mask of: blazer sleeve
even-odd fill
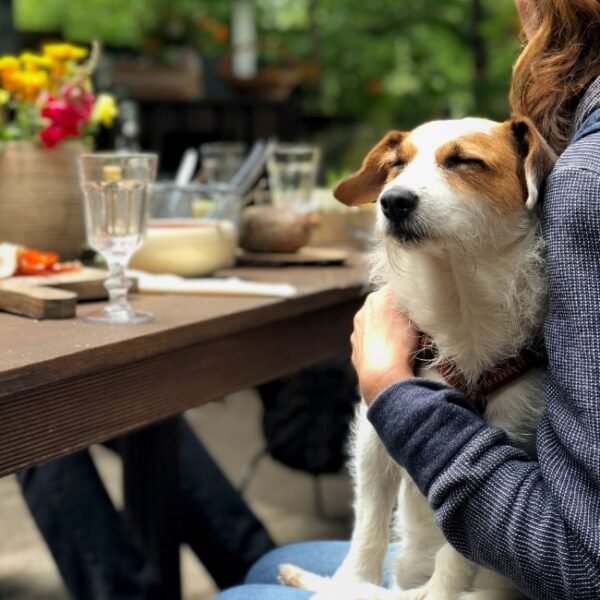
[[[533,461],[511,444],[502,430],[487,426],[465,403],[459,392],[440,384],[417,378],[399,382],[384,390],[373,403],[367,414],[391,456],[409,472],[435,511],[436,520],[451,544],[465,556],[510,578],[528,597],[543,600],[590,600],[600,598],[600,180],[600,155],[592,161],[569,161],[555,168],[547,183],[543,212],[543,231],[547,246],[547,265],[550,301],[544,332],[550,362],[544,388],[545,406],[537,436],[538,462]]]

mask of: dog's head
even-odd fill
[[[435,121],[424,124],[410,132],[391,131],[367,155],[360,170],[339,183],[334,192],[337,199],[349,206],[379,201],[378,220],[381,231],[395,240],[404,243],[417,243],[422,241],[465,240],[465,236],[481,239],[494,234],[501,224],[515,223],[515,219],[531,211],[536,205],[541,188],[556,159],[553,152],[529,120],[521,118],[499,123],[482,119],[469,118],[460,120]]]

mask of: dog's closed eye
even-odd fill
[[[399,169],[403,168],[407,165],[407,161],[401,158],[397,158],[388,164],[388,167],[392,169]]]
[[[444,158],[443,165],[446,169],[453,170],[466,166],[471,167],[478,167],[486,170],[488,167],[487,163],[482,159],[477,157],[468,156],[458,153],[454,153]]]

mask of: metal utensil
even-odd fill
[[[176,188],[171,195],[168,201],[166,209],[167,215],[172,217],[177,216],[185,216],[177,214],[181,207],[183,195],[177,188],[187,185],[192,179],[198,164],[198,151],[194,148],[187,148],[183,155],[178,168],[175,179],[175,184]]]

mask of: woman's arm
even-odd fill
[[[538,435],[539,462],[530,461],[525,454],[511,445],[502,431],[488,426],[464,405],[461,395],[449,388],[423,379],[409,378],[388,386],[373,402],[368,415],[391,455],[409,472],[436,512],[436,519],[450,542],[463,554],[510,577],[529,597],[541,599],[599,599],[600,595],[600,174],[588,165],[600,165],[600,155],[582,169],[581,151],[588,160],[599,144],[590,137],[578,144],[579,152],[568,151],[547,182],[543,225],[547,246],[550,304],[545,330],[550,365],[545,386],[546,411],[541,420]]]

